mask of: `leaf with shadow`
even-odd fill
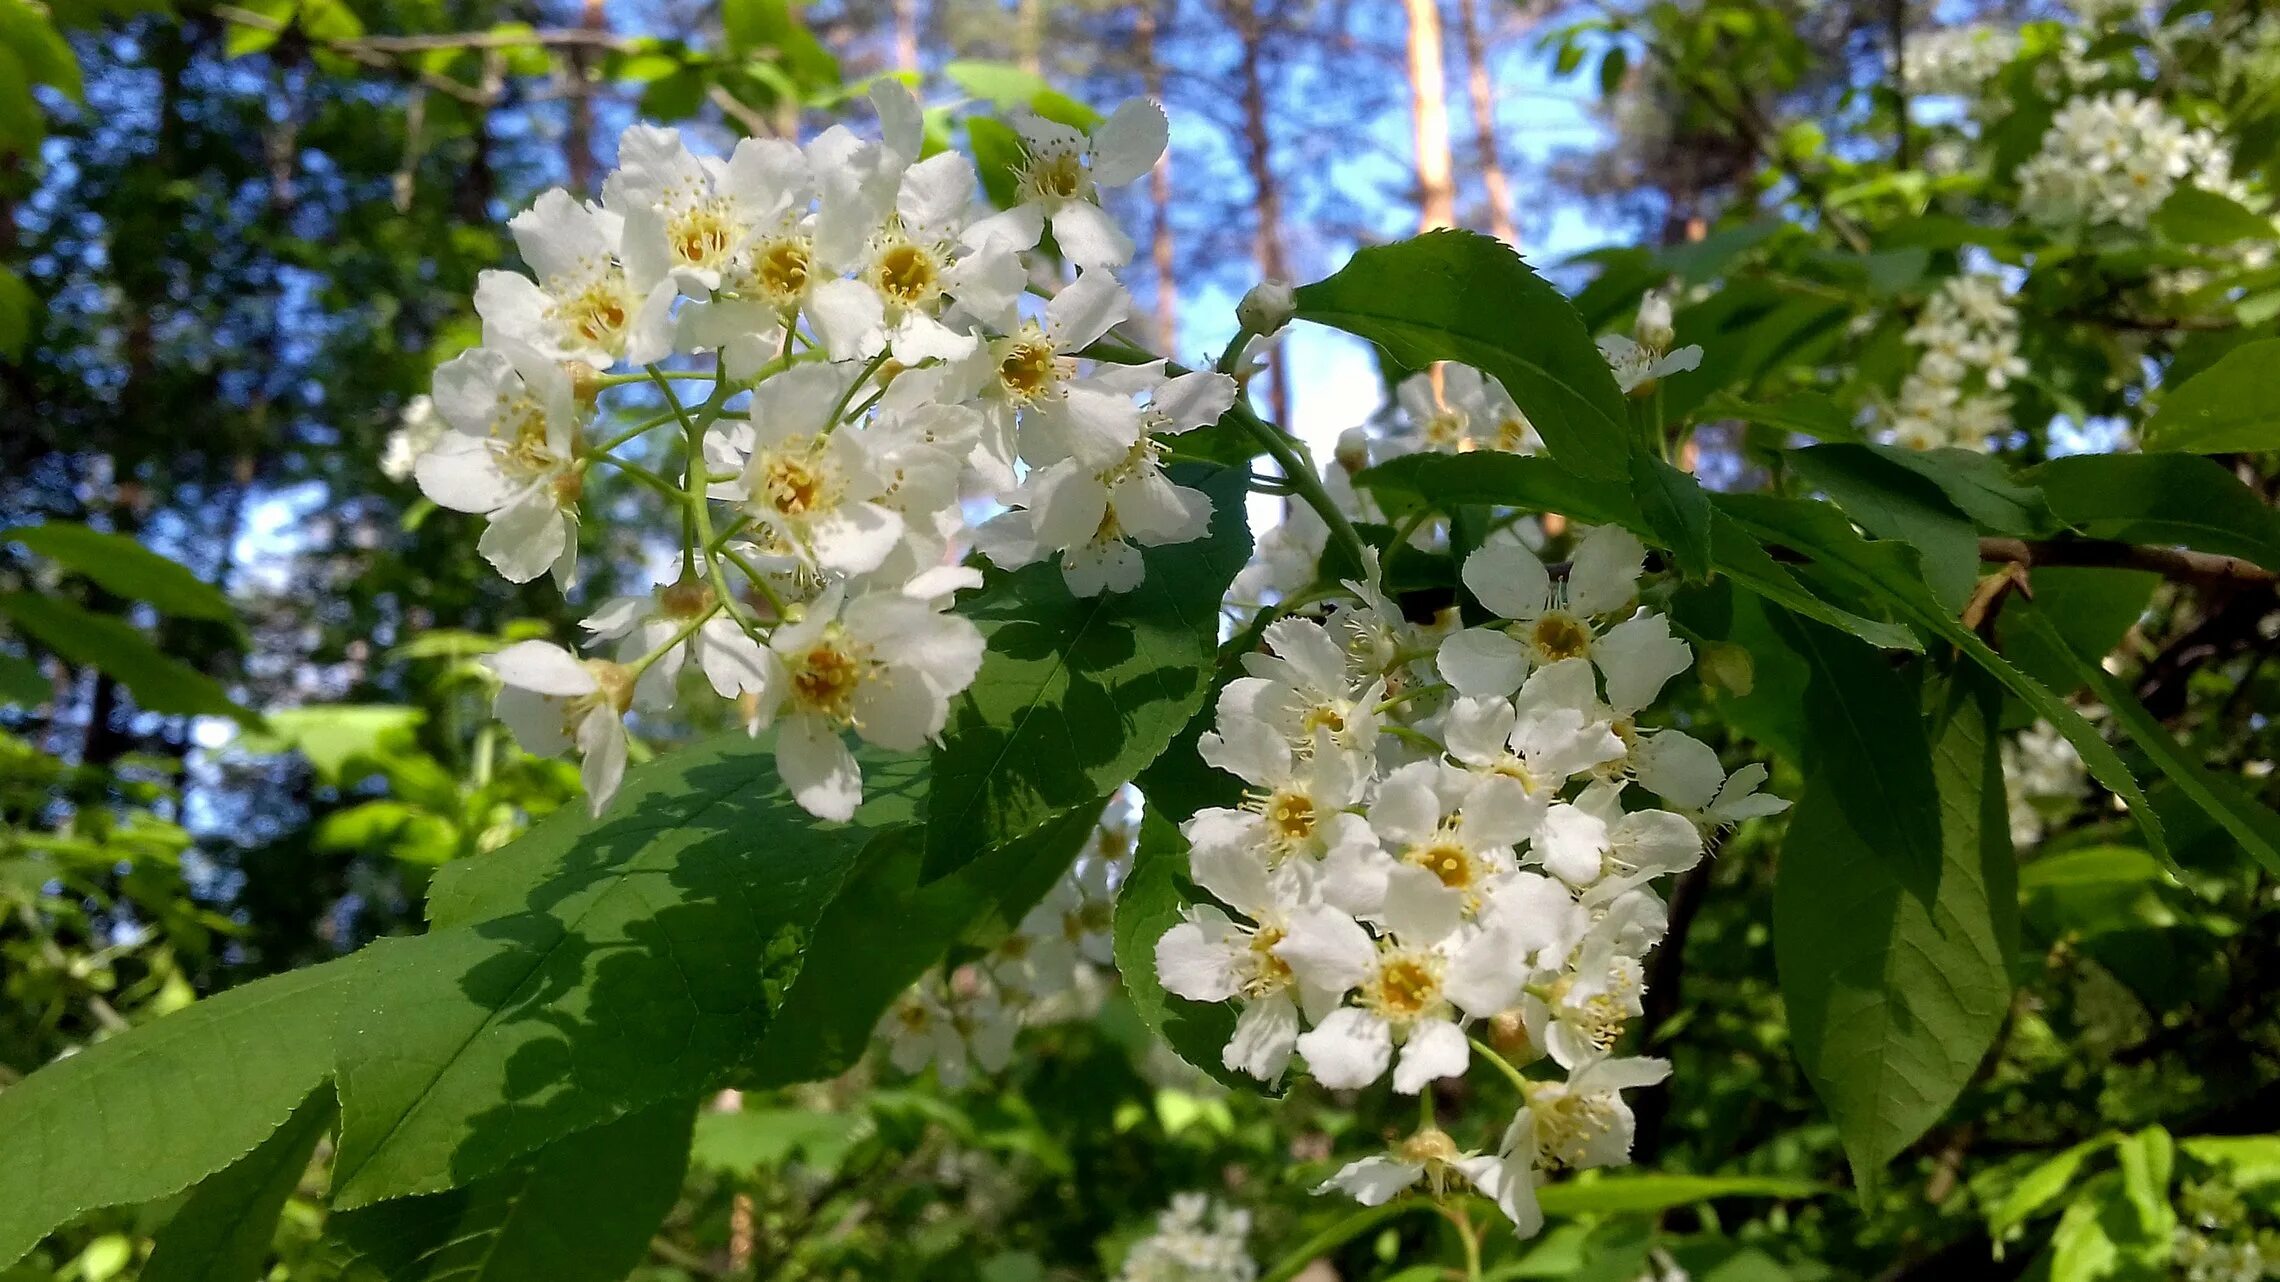
[[[1160,754],[1204,702],[1216,648],[1220,599],[1251,550],[1241,470],[1181,466],[1172,479],[1203,490],[1214,502],[1210,533],[1190,543],[1146,549],[1146,580],[1133,593],[1072,597],[1055,561],[1012,572],[989,571],[984,588],[962,607],[987,637],[987,652],[977,681],[952,706],[949,723],[934,755],[923,873],[929,880],[953,872],[986,851],[1129,781]]]
[[[866,753],[867,801],[850,824],[821,823],[801,810],[775,776],[767,743],[735,733],[673,754],[632,774],[614,809],[597,823],[576,815],[547,822],[521,841],[439,876],[430,935],[381,942],[368,951],[369,976],[343,1004],[337,1037],[343,1118],[334,1199],[342,1208],[455,1186],[492,1174],[559,1137],[722,1084],[758,1047],[803,962],[819,919],[867,844],[882,830],[914,820],[925,773],[921,759]]]

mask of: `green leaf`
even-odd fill
[[[249,726],[260,724],[257,715],[233,702],[218,681],[159,651],[142,632],[116,616],[95,614],[59,596],[13,593],[0,594],[0,615],[11,619],[23,632],[71,664],[96,668],[125,685],[143,710],[166,715],[229,717]]]
[[[2275,404],[2272,386],[2273,371],[2280,360],[2280,339],[2261,339],[2234,347],[2208,368],[2164,392],[2142,431],[2146,450],[2175,450],[2203,454],[2280,450],[2280,405]]]
[[[201,1181],[155,1236],[152,1253],[137,1282],[249,1282],[263,1275],[278,1222],[286,1204],[307,1173],[315,1146],[329,1131],[336,1112],[332,1091],[322,1088],[305,1100],[279,1129],[244,1158]]]
[[[1851,413],[1826,395],[1809,392],[1795,392],[1766,401],[1751,401],[1725,391],[1709,396],[1697,410],[1697,416],[1706,420],[1738,420],[1795,433],[1824,441],[1858,441],[1862,434]]]
[[[1458,361],[1497,379],[1528,416],[1556,459],[1577,474],[1605,480],[1626,480],[1631,442],[1623,398],[1574,306],[1501,241],[1475,233],[1445,229],[1391,245],[1361,249],[1333,276],[1297,289],[1298,317],[1366,338],[1404,366],[1419,368],[1438,360]]]
[[[1944,854],[1931,745],[1923,726],[1918,689],[1874,649],[1824,628],[1776,616],[1775,623],[1807,669],[1803,755],[1813,785],[1828,791],[1883,872],[1914,893],[1927,895],[1940,878]]]
[[[1988,1232],[1991,1239],[2000,1244],[2019,1227],[2045,1210],[2061,1195],[2073,1187],[2084,1164],[2099,1152],[2115,1143],[2119,1136],[2108,1134],[2084,1141],[2062,1151],[2028,1172],[1988,1212]]]
[[[90,1210],[166,1197],[243,1158],[284,1123],[332,1071],[331,1021],[349,982],[362,974],[363,959],[349,959],[247,983],[50,1064],[0,1095],[0,1222],[0,1265],[14,1262],[51,1229]]]
[[[1651,539],[1671,552],[1672,560],[1686,578],[1698,580],[1707,576],[1711,562],[1711,509],[1708,496],[1694,477],[1657,458],[1639,452],[1631,458],[1632,483]]]
[[[869,1130],[868,1119],[860,1115],[791,1108],[746,1108],[727,1112],[707,1111],[697,1117],[691,1157],[694,1166],[750,1180],[798,1158],[820,1173],[832,1173],[855,1141]]]
[[[2227,196],[2194,186],[2178,186],[2154,213],[2153,227],[2169,240],[2183,244],[2218,247],[2248,240],[2269,240],[2278,235],[2271,217],[2258,215]]]
[[[836,84],[841,76],[836,58],[799,19],[793,0],[723,0],[722,21],[731,51],[740,55],[755,52],[772,52],[775,61],[803,88],[820,88]]]
[[[1102,116],[1088,105],[1053,88],[1044,78],[1008,63],[973,60],[956,60],[945,65],[942,72],[965,92],[1003,112],[1025,109],[1056,122],[1088,133],[1102,122]]]
[[[1862,445],[1830,444],[1791,452],[1792,469],[1807,483],[1835,500],[1850,518],[1878,538],[1905,542],[1917,548],[1926,583],[1945,610],[1960,611],[1978,582],[1978,536],[1975,526],[1932,481]]]
[[[679,1194],[689,1157],[694,1103],[679,1099],[568,1136],[544,1148],[530,1161],[466,1187],[336,1214],[328,1224],[328,1235],[358,1262],[393,1282],[451,1282],[617,1282],[647,1256],[649,1243]]]
[[[2007,963],[2017,943],[2016,894],[1992,697],[1944,682],[1934,687],[1932,761],[1939,832],[1938,865],[1929,881],[1883,856],[1868,830],[1884,816],[1855,813],[1837,763],[1813,762],[1783,845],[1773,904],[1775,955],[1782,996],[1798,1060],[1838,1128],[1864,1199],[1872,1199],[1883,1166],[1917,1139],[1954,1102],[1999,1029],[2012,996]]]
[[[2155,572],[2089,567],[2035,567],[2031,576],[2034,608],[2055,632],[2065,650],[2049,653],[2035,638],[2024,634],[2015,615],[2007,608],[1995,617],[2003,654],[2029,676],[2058,692],[2070,694],[2082,686],[2076,656],[2095,661],[2112,652],[2142,616],[2162,578]]]
[[[1829,601],[1804,586],[1784,565],[1774,560],[1767,548],[1742,525],[1714,505],[1711,526],[1713,561],[1717,571],[1767,601],[1839,629],[1880,648],[1915,651],[1922,649],[1914,634],[1906,628],[1884,619],[1870,617]]]
[[[2128,805],[2149,846],[2166,859],[2167,846],[2154,810],[2119,755],[2065,699],[2018,669],[1932,599],[1913,563],[1913,551],[1904,544],[1862,539],[1838,510],[1826,503],[1749,494],[1725,494],[1713,500],[1758,537],[1807,555],[1818,569],[1841,579],[1857,592],[1882,598],[1915,624],[1961,650],[2065,735],[2093,777]]]
[[[1998,457],[1977,451],[1954,448],[1916,450],[1887,445],[1870,445],[1863,447],[1890,463],[1917,473],[1937,486],[1956,507],[1992,532],[2017,535],[2039,535],[2054,532],[2060,524],[2038,488],[2018,479]]]
[[[1538,1201],[1547,1216],[1573,1216],[1603,1214],[1649,1214],[1723,1198],[1811,1199],[1829,1193],[1828,1186],[1808,1180],[1778,1177],[1671,1174],[1656,1173],[1600,1174],[1590,1178],[1571,1179],[1545,1185],[1538,1190]]]
[[[27,658],[10,655],[0,655],[0,702],[11,703],[27,708],[35,708],[54,698],[54,687],[37,663]]]
[[[756,1050],[751,1068],[760,1084],[781,1085],[833,1076],[853,1064],[867,1050],[882,1011],[956,942],[986,947],[1011,930],[1089,842],[1103,804],[1097,798],[987,852],[948,877],[923,876],[923,836],[914,828],[887,833],[869,847],[817,925],[806,965],[788,988],[778,1018]]]
[[[12,49],[25,74],[25,83],[49,85],[74,101],[83,101],[82,74],[71,48],[44,11],[22,0],[0,0],[0,45]]]
[[[1477,451],[1458,455],[1422,452],[1393,459],[1358,474],[1354,484],[1377,495],[1381,501],[1404,509],[1426,504],[1445,511],[1465,505],[1484,504],[1537,512],[1557,512],[1591,524],[1618,524],[1637,529],[1644,520],[1627,478],[1619,481],[1588,479],[1552,459],[1491,451]]]
[[[990,117],[976,115],[965,118],[969,149],[975,162],[980,180],[993,205],[1002,209],[1011,208],[1019,204],[1016,171],[1023,158],[1023,146],[1018,135],[1007,125]]]
[[[2071,657],[2078,677],[2107,708],[2132,741],[2181,792],[2236,839],[2247,853],[2270,872],[2280,873],[2280,816],[2247,796],[2230,780],[2214,773],[2189,754],[2128,689],[2097,662],[2069,648],[2031,602],[2016,602],[2005,610],[2019,628],[2043,646]]]
[[[342,704],[275,710],[265,714],[266,730],[241,737],[237,746],[248,753],[269,754],[298,751],[311,763],[320,778],[335,785],[344,781],[344,771],[358,759],[375,760],[389,744],[407,749],[415,747],[411,735],[425,719],[425,713],[417,708],[395,705],[358,705]]]
[[[1144,1023],[1187,1063],[1230,1087],[1255,1092],[1264,1088],[1256,1078],[1224,1066],[1224,1050],[1235,1027],[1236,1011],[1230,1003],[1204,1004],[1187,1001],[1167,992],[1156,977],[1155,946],[1164,933],[1183,920],[1183,908],[1204,898],[1186,883],[1188,843],[1174,823],[1151,806],[1143,817],[1132,868],[1119,890],[1115,910],[1113,947],[1115,962],[1126,992]]]
[[[1171,476],[1207,492],[1215,507],[1209,534],[1190,543],[1146,549],[1146,579],[1134,593],[1073,597],[1052,559],[1012,573],[990,571],[983,589],[960,604],[987,637],[988,651],[974,684],[953,703],[947,727],[935,752],[926,841],[927,877],[947,874],[995,844],[1019,835],[1065,809],[1094,802],[1129,780],[1161,753],[1202,704],[1216,647],[1219,601],[1251,550],[1241,471],[1180,467]]]
[[[67,521],[0,529],[0,539],[15,542],[76,572],[121,598],[150,604],[163,614],[235,623],[237,613],[224,594],[180,564],[153,551],[131,538]]]
[[[1202,760],[1198,748],[1201,735],[1216,725],[1218,700],[1228,683],[1244,675],[1243,656],[1259,649],[1265,628],[1277,617],[1272,610],[1260,610],[1243,629],[1220,646],[1211,690],[1188,724],[1173,741],[1134,781],[1145,797],[1149,810],[1164,814],[1178,824],[1209,806],[1234,807],[1240,803],[1245,786],[1241,779]]]
[[[38,299],[18,274],[0,265],[0,360],[18,360],[32,337],[32,322]]]
[[[2033,474],[2060,519],[2090,536],[2134,543],[2167,545],[2244,558],[2268,569],[2280,570],[2280,516],[2227,469],[2208,459],[2182,453],[2083,455],[2051,460]]]
[[[864,753],[866,801],[850,824],[820,823],[798,807],[773,771],[768,744],[734,732],[632,770],[610,811],[597,821],[577,807],[558,811],[508,847],[442,869],[429,902],[431,934],[383,941],[365,952],[370,970],[342,1011],[339,1081],[344,1116],[335,1167],[335,1205],[347,1207],[460,1185],[496,1172],[560,1137],[655,1103],[717,1087],[753,1056],[814,940],[817,921],[874,835],[914,817],[924,771],[918,759]]]

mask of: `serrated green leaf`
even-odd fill
[[[1932,760],[1938,839],[1935,874],[1927,883],[1881,854],[1868,829],[1885,817],[1851,812],[1845,782],[1809,758],[1807,783],[1784,840],[1773,906],[1776,963],[1793,1046],[1806,1075],[1836,1123],[1863,1197],[1872,1198],[1883,1166],[1925,1132],[1952,1104],[1991,1043],[2010,1003],[2009,959],[2016,946],[2016,889],[1991,697],[1943,683],[1933,688]]]
[[[153,551],[133,539],[68,521],[0,529],[0,538],[21,545],[80,574],[118,597],[149,604],[164,614],[234,623],[237,611],[219,589],[203,581],[184,566]]]
[[[812,944],[817,920],[875,834],[913,819],[924,778],[920,760],[865,753],[865,804],[850,824],[821,823],[801,810],[775,775],[768,744],[734,732],[632,770],[616,802],[599,821],[567,808],[483,859],[450,864],[438,875],[428,911],[437,928],[425,936],[384,941],[365,951],[370,971],[342,1011],[339,1080],[344,1117],[336,1163],[335,1204],[347,1207],[464,1184],[502,1170],[562,1136],[659,1102],[716,1087],[753,1056]]]
[[[1158,980],[1155,965],[1155,945],[1165,932],[1183,920],[1183,908],[1201,897],[1185,889],[1188,843],[1173,822],[1152,807],[1144,814],[1132,868],[1118,892],[1114,922],[1114,957],[1123,985],[1143,1023],[1187,1063],[1229,1086],[1250,1091],[1265,1090],[1265,1083],[1224,1065],[1224,1051],[1235,1026],[1236,1012],[1231,1004],[1197,1004],[1168,993]]]
[[[2084,455],[2052,460],[2033,473],[2060,519],[2090,536],[2134,543],[2175,546],[2247,559],[2268,569],[2280,570],[2280,516],[2227,469],[2208,459],[2184,452],[2125,455]]]
[[[1743,525],[1717,509],[1714,502],[1711,526],[1713,560],[1717,571],[1770,603],[1840,629],[1879,648],[1914,651],[1922,648],[1911,630],[1885,619],[1874,618],[1831,602],[1805,587],[1785,566],[1775,560],[1763,544]]]
[[[2034,606],[2063,642],[2066,652],[2051,653],[2023,633],[2008,607],[1995,617],[2003,654],[2029,676],[2060,693],[2069,695],[2081,687],[2079,668],[2072,655],[2095,661],[2112,652],[2141,618],[2162,578],[2155,572],[2100,568],[2052,566],[2034,568],[2031,578]]]
[[[1422,452],[1393,459],[1358,474],[1354,483],[1397,509],[1427,504],[1443,510],[1481,503],[1533,512],[1557,512],[1591,524],[1620,524],[1634,529],[1644,522],[1627,479],[1616,481],[1585,478],[1552,459],[1491,451],[1476,451],[1458,455]]]
[[[649,1243],[679,1193],[689,1157],[694,1103],[675,1100],[571,1135],[542,1149],[532,1160],[461,1189],[400,1200],[338,1214],[327,1223],[328,1235],[356,1264],[393,1282],[617,1282],[646,1256]]]
[[[239,1161],[200,1182],[154,1238],[152,1253],[137,1282],[250,1282],[262,1275],[283,1208],[306,1174],[316,1145],[327,1134],[335,1115],[335,1102],[329,1086],[311,1095],[275,1133]]]
[[[1581,476],[1626,481],[1631,443],[1624,400],[1574,306],[1504,243],[1476,233],[1446,229],[1390,245],[1362,248],[1335,275],[1297,289],[1297,317],[1369,339],[1403,365],[1419,368],[1438,360],[1458,361],[1497,379],[1530,419],[1556,460]]]
[[[1999,458],[1982,452],[1955,448],[1916,450],[1888,445],[1870,445],[1865,448],[1888,462],[1914,472],[1937,486],[1956,507],[1993,533],[2036,536],[2056,531],[2059,522],[2038,488],[2017,478]]]
[[[1707,576],[1711,563],[1711,509],[1708,496],[1694,477],[1657,458],[1639,452],[1631,458],[1633,488],[1651,541],[1669,551],[1673,562],[1686,578],[1698,580]]]
[[[1917,549],[1927,585],[1946,610],[1961,610],[1978,580],[1978,534],[1971,520],[1929,479],[1860,445],[1830,444],[1790,453],[1793,470],[1807,483],[1836,501],[1850,518],[1878,538],[1906,542]]]
[[[344,993],[364,970],[361,956],[245,984],[54,1062],[0,1094],[0,1250],[0,1266],[14,1262],[51,1229],[89,1210],[164,1198],[240,1160],[280,1127],[333,1070],[331,1025]]]
[[[1942,817],[1938,806],[1931,745],[1922,725],[1919,691],[1876,650],[1828,629],[1775,615],[1776,627],[1806,666],[1803,755],[1816,786],[1831,794],[1885,875],[1914,892],[1924,893],[1939,880],[1942,864]]]
[[[2226,195],[2193,186],[2179,185],[2153,214],[2152,226],[2166,238],[2177,243],[2204,246],[2222,246],[2249,240],[2270,240],[2280,235],[2269,216],[2260,216]]]
[[[952,872],[984,850],[1021,834],[1060,812],[1095,801],[1133,777],[1157,757],[1202,704],[1216,647],[1219,600],[1251,551],[1241,471],[1182,467],[1171,472],[1175,481],[1201,488],[1214,502],[1210,531],[1200,540],[1145,550],[1146,579],[1134,592],[1077,599],[1069,593],[1058,564],[1051,560],[1012,573],[996,572],[960,605],[988,639],[984,663],[973,685],[954,702],[934,760],[926,839],[928,878]]]
[[[2243,793],[2233,782],[2215,774],[2191,756],[2128,689],[2096,661],[2069,648],[2031,602],[2019,602],[2006,609],[2006,615],[2015,615],[2014,625],[2046,647],[2071,658],[2078,677],[2107,708],[2132,741],[2179,790],[2237,840],[2245,851],[2269,872],[2280,873],[2280,816]]]
[[[697,1167],[750,1180],[798,1158],[811,1169],[827,1175],[835,1170],[847,1151],[868,1128],[868,1119],[858,1115],[791,1108],[747,1108],[729,1112],[708,1111],[697,1116],[690,1160]]]
[[[387,744],[412,747],[411,733],[425,720],[425,713],[417,708],[394,705],[354,705],[343,704],[275,710],[265,714],[266,730],[241,737],[236,746],[255,755],[299,751],[326,783],[342,783],[344,771],[355,759],[374,759]]]
[[[2272,373],[2280,359],[2280,339],[2263,339],[2235,346],[2208,368],[2163,393],[2152,416],[2144,423],[2143,438],[2146,450],[2175,450],[2203,454],[2280,450],[2280,409],[2272,394]]]
[[[111,676],[127,688],[142,709],[159,714],[228,717],[250,726],[258,726],[259,716],[235,703],[216,680],[161,652],[143,633],[116,616],[95,614],[59,596],[12,593],[0,595],[0,613],[36,641],[73,665],[92,667]]]

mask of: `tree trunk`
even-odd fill
[[[1176,353],[1178,340],[1176,250],[1171,219],[1172,190],[1170,149],[1168,145],[1153,167],[1149,179],[1151,257],[1155,274],[1153,319],[1159,353],[1169,355]],[[1135,29],[1136,48],[1146,95],[1160,104],[1164,101],[1164,71],[1157,57],[1158,0],[1145,0],[1137,13]]]
[[[1262,56],[1266,30],[1257,0],[1238,0],[1235,18],[1240,50],[1239,69],[1245,162],[1254,188],[1255,256],[1261,280],[1289,280],[1281,226],[1281,192],[1273,169]],[[1269,409],[1274,421],[1287,429],[1290,425],[1292,402],[1283,343],[1277,339],[1269,357],[1272,397]]]
[[[1016,47],[1017,61],[1020,67],[1033,76],[1042,74],[1042,52],[1046,22],[1046,0],[1019,0],[1017,11]]]
[[[1459,16],[1467,73],[1467,83],[1476,137],[1476,148],[1487,201],[1489,226],[1496,236],[1517,248],[1520,240],[1513,220],[1510,187],[1499,153],[1493,84],[1478,19],[1476,0],[1459,0]]]
[[[894,0],[893,8],[895,64],[898,68],[915,72],[922,70],[920,63],[920,24],[917,0]]]
[[[1420,231],[1454,226],[1454,196],[1443,56],[1443,42],[1438,0],[1404,0],[1408,18],[1408,66],[1412,97],[1414,136],[1414,160],[1418,194]]]
[[[582,199],[594,195],[593,186],[595,163],[593,140],[595,121],[592,98],[592,85],[588,75],[589,50],[585,45],[568,50],[566,57],[567,90],[570,96],[569,124],[565,138],[566,165],[570,192]],[[603,0],[582,0],[581,26],[588,31],[599,32],[606,29],[606,15]]]

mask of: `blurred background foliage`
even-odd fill
[[[414,928],[431,870],[495,848],[577,792],[570,766],[525,757],[490,719],[481,653],[573,622],[556,593],[505,584],[478,562],[464,519],[426,507],[387,456],[436,363],[474,340],[474,274],[511,259],[503,218],[549,184],[589,190],[623,123],[654,118],[724,147],[739,134],[802,134],[840,117],[875,73],[920,72],[930,100],[1161,97],[1178,123],[1171,163],[1132,197],[1145,248],[1131,271],[1162,349],[1190,357],[1228,334],[1227,302],[1257,277],[1313,278],[1354,246],[1449,222],[1580,255],[1556,273],[1601,327],[1661,280],[1721,287],[1681,301],[1679,336],[1708,347],[1733,414],[1705,414],[1692,466],[1717,485],[1764,475],[1780,436],[1901,377],[1906,307],[1964,242],[2013,264],[1989,185],[1940,177],[1922,162],[1961,122],[1908,116],[1888,69],[1914,32],[2076,15],[1977,0],[1631,0],[1570,6],[1530,0],[846,0],[794,9],[784,0],[245,0],[245,4],[0,0],[0,839],[0,1087],[71,1049],[229,986]],[[1774,830],[1748,826],[1674,890],[1674,931],[1650,974],[1641,1046],[1678,1066],[1640,1105],[1641,1171],[1781,1179],[1784,1196],[1578,1181],[1543,1240],[1500,1255],[1499,1278],[2262,1277],[2280,1270],[2280,944],[2272,880],[2185,806],[2171,828],[2182,877],[2165,872],[2103,795],[2065,772],[2043,793],[2016,786],[2026,930],[2009,1024],[1962,1100],[1864,1205],[1844,1187],[1840,1145],[1788,1052],[1769,939]],[[636,1277],[1063,1279],[1111,1276],[1175,1194],[1198,1189],[1249,1212],[1252,1252],[1320,1279],[1445,1277],[1449,1226],[1410,1216],[1307,1253],[1300,1244],[1344,1212],[1309,1200],[1338,1138],[1408,1125],[1318,1092],[1230,1097],[1162,1053],[1103,971],[1070,1017],[1028,1031],[1008,1070],[960,1089],[874,1061],[837,1082],[716,1102],[698,1118],[690,1177]],[[2247,274],[2181,317],[2145,312],[2146,250],[2087,248],[2084,270],[2033,277],[2018,458],[2066,453],[2136,408],[2163,371],[2198,370],[2270,327],[2280,279]],[[2114,633],[2118,673],[2212,765],[2269,794],[2276,673],[2270,596],[2205,599],[2148,583]],[[2255,4],[2185,4],[2169,17],[2204,33],[2187,109],[2226,126],[2238,175],[2262,175],[2280,141],[2280,57]],[[1773,749],[1776,791],[1795,791],[1774,691],[1801,695],[1801,674],[1748,666],[1683,698],[1679,720],[1734,755]],[[135,1278],[167,1207],[97,1216],[55,1237],[8,1278]],[[599,481],[588,502],[630,519],[586,525],[587,601],[646,582],[642,491]],[[1305,388],[1322,359],[1284,351],[1265,373],[1279,419],[1324,441],[1356,416]],[[355,1274],[311,1199],[288,1213],[271,1276],[307,1280]],[[1992,147],[2030,150],[2051,110],[2024,81]],[[2226,460],[2269,504],[2272,458]],[[1744,352],[1718,341],[1749,326],[1781,337]]]

